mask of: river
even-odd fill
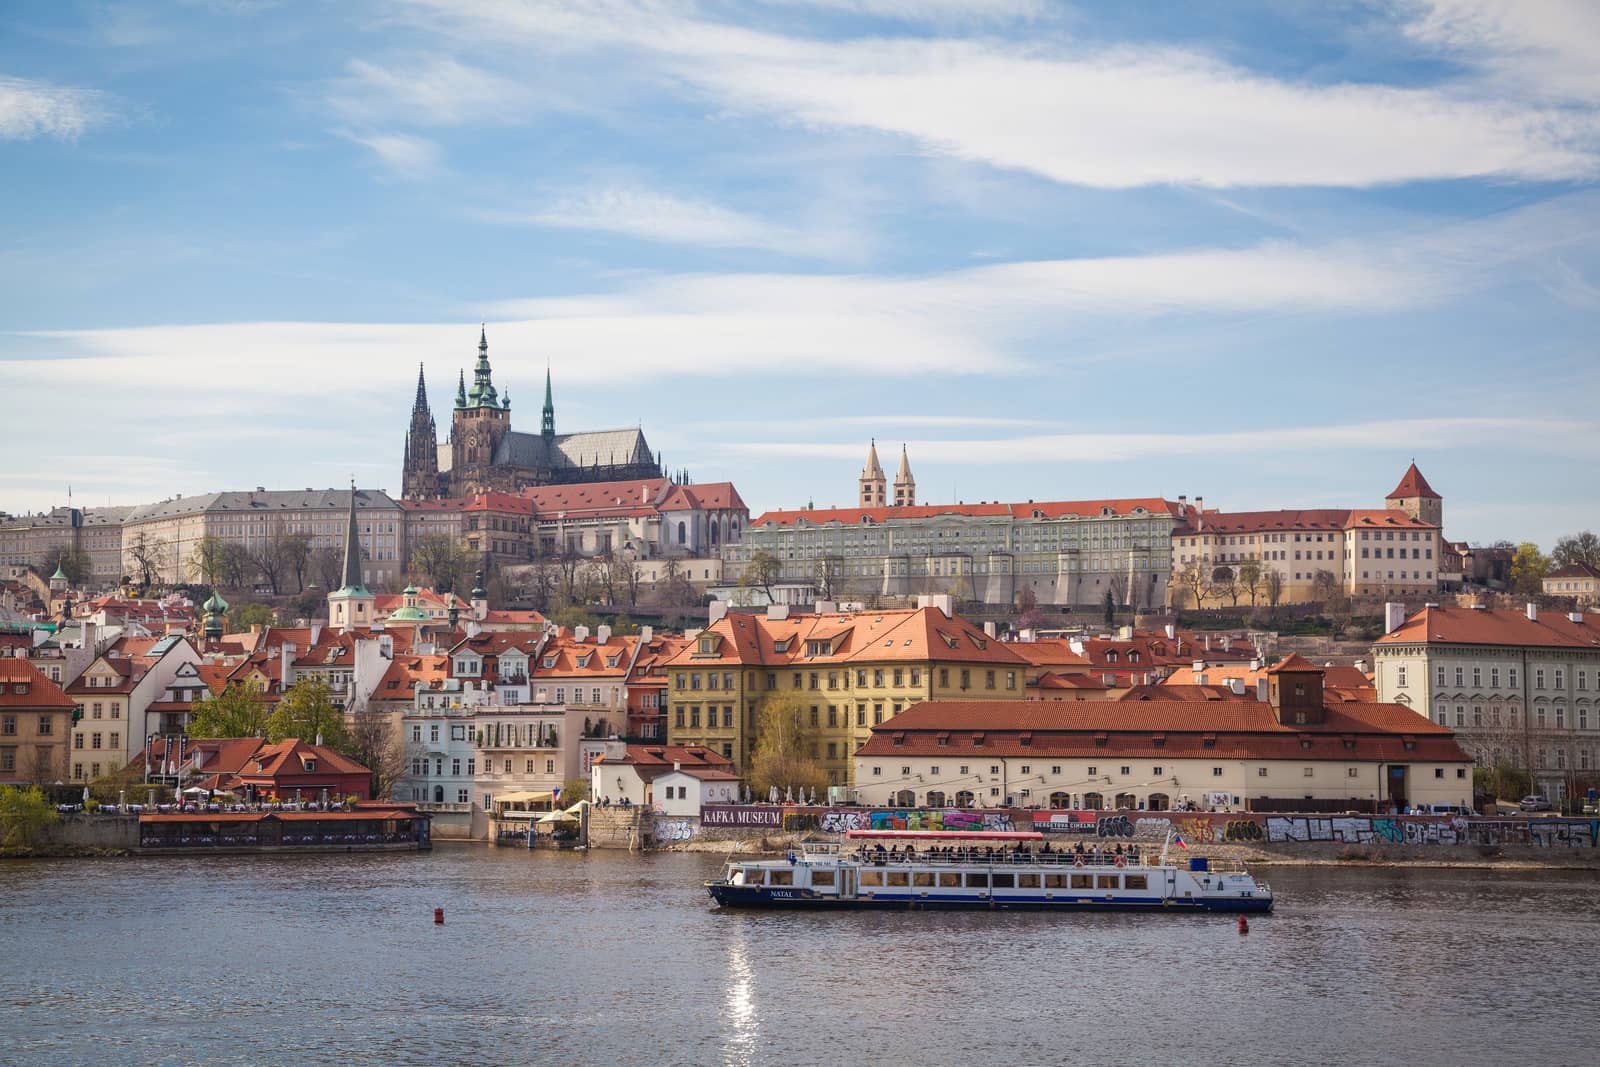
[[[698,884],[719,869],[717,857],[688,854],[551,854],[445,844],[431,854],[47,861],[0,863],[0,1062],[23,1064],[1069,1064],[1557,1064],[1593,1062],[1594,945],[1600,944],[1600,878],[1591,872],[1271,868],[1280,906],[1240,936],[1231,917],[1009,913],[717,913]]]

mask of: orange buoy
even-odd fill
[[[433,920],[434,924],[440,925],[444,924],[444,911],[442,907],[436,907],[434,910],[434,915]]]
[[[1247,935],[1249,931],[1249,926],[1247,918],[1241,914],[1238,918],[1237,924],[1239,935]],[[443,921],[441,919],[436,921]]]

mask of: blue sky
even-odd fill
[[[1224,509],[1378,505],[1413,456],[1445,499],[1449,537],[1540,540],[1599,524],[1600,6],[1580,0],[1092,4],[1010,0],[618,0],[517,5],[508,1],[56,3],[10,3],[0,38],[0,392],[0,510],[115,502],[230,488],[362,484],[395,490],[418,361],[425,362],[442,437],[455,381],[487,320],[497,384],[511,389],[514,426],[533,431],[547,363],[562,431],[641,424],[670,467],[737,484],[752,509],[849,503],[870,436],[890,456],[906,441],[925,501],[1200,495]]]

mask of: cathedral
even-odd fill
[[[467,497],[490,491],[513,493],[530,486],[661,478],[660,459],[652,454],[640,428],[557,435],[550,375],[548,370],[541,428],[539,434],[513,432],[509,392],[499,393],[493,384],[485,329],[481,332],[473,384],[469,391],[462,372],[452,410],[449,441],[440,443],[428,403],[424,374],[420,367],[416,397],[406,443],[402,486],[405,499],[420,500]]]

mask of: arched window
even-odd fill
[[[1167,794],[1159,793],[1151,793],[1147,800],[1147,809],[1153,811],[1162,811],[1169,810],[1170,804],[1170,799]]]
[[[1052,809],[1068,809],[1071,805],[1071,795],[1066,792],[1058,791],[1050,794],[1049,799],[1049,807]]]
[[[1102,795],[1096,792],[1091,792],[1083,795],[1083,801],[1082,806],[1084,810],[1089,810],[1094,811],[1103,810],[1104,802]]]
[[[955,806],[959,808],[970,808],[975,806],[975,796],[973,792],[969,790],[962,790],[957,793],[955,797]]]
[[[929,808],[942,808],[946,806],[946,795],[941,791],[931,791],[927,794],[926,803]]]
[[[893,804],[898,807],[915,807],[915,794],[911,789],[897,791],[893,796]]]
[[[682,545],[686,543],[686,523],[681,520],[678,524],[678,544]]]
[[[719,544],[719,524],[716,519],[712,519],[709,524],[709,544],[714,547]]]
[[[444,788],[440,785],[436,785],[434,788],[434,801],[441,804],[444,800]]]
[[[1115,796],[1115,808],[1121,810],[1129,810],[1134,809],[1137,805],[1135,796],[1130,793],[1122,793]]]

